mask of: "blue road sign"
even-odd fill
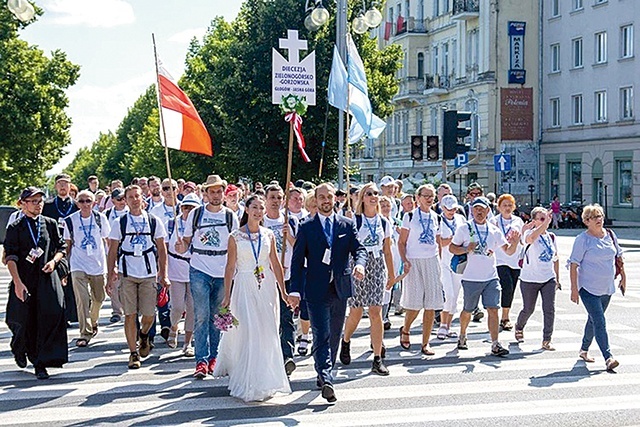
[[[464,152],[466,153],[458,154],[454,160],[454,165],[456,168],[461,167],[469,163],[468,153]]]
[[[511,170],[511,154],[502,154],[494,155],[494,170],[497,172],[505,172]]]

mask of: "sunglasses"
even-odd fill
[[[378,196],[379,194],[379,192],[377,191],[368,191],[364,194],[369,197],[375,196]]]
[[[164,187],[163,185],[162,190],[165,191],[170,191],[172,187],[168,186]],[[177,190],[177,188],[175,187],[173,187],[173,190]]]
[[[181,209],[187,210],[191,210],[195,208],[197,206],[189,205],[181,205]]]
[[[112,199],[115,201],[124,201],[125,199],[123,195],[122,197],[114,198]]]
[[[79,202],[77,203],[84,204],[92,203],[94,202],[90,199],[82,199],[77,201]]]
[[[469,195],[473,197],[477,197],[482,195],[482,192],[470,192]]]

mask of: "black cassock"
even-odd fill
[[[50,367],[60,367],[68,361],[67,327],[64,313],[65,307],[61,277],[68,273],[68,264],[65,257],[52,273],[45,273],[41,270],[47,262],[53,259],[56,253],[65,251],[66,245],[61,235],[56,221],[41,215],[36,220],[26,217],[8,226],[4,247],[7,262],[12,260],[16,262],[19,275],[31,295],[24,303],[15,296],[13,280],[9,285],[9,296],[7,306],[6,322],[13,335],[11,342],[11,349],[14,354],[26,354],[33,366]],[[32,264],[26,258],[34,247],[35,239],[44,253]]]

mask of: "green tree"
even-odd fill
[[[18,37],[18,28],[25,25],[19,23],[3,4],[0,9],[0,204],[13,203],[21,189],[28,185],[43,185],[46,181],[45,174],[65,153],[64,149],[70,142],[69,129],[72,122],[64,110],[68,105],[68,99],[64,91],[74,84],[79,76],[79,67],[67,60],[65,53],[56,49],[49,58],[41,51]]]

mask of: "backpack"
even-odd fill
[[[201,222],[203,215],[204,206],[194,208],[194,216],[192,226],[192,236],[195,235],[196,230],[203,228],[206,228],[201,226]],[[234,212],[228,208],[224,207],[222,208],[225,212],[225,222],[229,233],[231,233],[233,225],[233,218]]]
[[[74,239],[74,228],[72,222],[71,216],[69,216],[64,219],[66,226],[69,231],[70,237],[70,239],[73,245]],[[102,221],[100,216],[98,212],[92,211],[92,215],[93,215],[96,223],[100,231],[101,233],[102,231]]]
[[[155,258],[157,259],[157,245],[155,239],[153,239],[157,225],[157,220],[155,216],[151,215],[148,216],[150,228],[150,233],[126,233],[127,224],[129,215],[123,215],[118,219],[121,233],[121,238],[118,244],[118,259],[122,258],[122,266],[123,276],[127,278],[126,256],[134,256],[134,252],[128,251],[124,251],[122,248],[122,243],[126,238],[126,236],[141,235],[147,235],[151,236],[152,246],[142,252],[147,270],[148,275],[152,273],[151,264],[149,258],[149,253],[153,253]]]
[[[363,222],[363,215],[359,214],[356,214],[355,217],[356,223],[356,227],[358,231],[361,229]],[[382,221],[383,232],[385,235],[387,231],[388,221],[386,218],[381,217]]]

